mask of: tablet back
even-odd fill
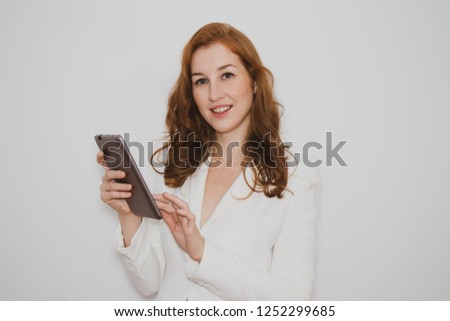
[[[121,170],[125,172],[126,176],[124,179],[116,180],[117,182],[131,184],[132,188],[131,192],[132,196],[126,200],[132,212],[136,215],[156,219],[162,219],[161,215],[155,201],[152,196],[150,191],[141,174],[139,169],[121,135],[96,135],[95,140],[98,146],[105,156],[105,161],[108,167],[113,170]]]

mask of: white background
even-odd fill
[[[284,106],[283,133],[299,152],[304,143],[313,140],[325,145],[325,132],[333,132],[333,144],[347,140],[340,153],[349,166],[321,167],[322,189],[316,283],[313,300],[450,300],[450,215],[450,149],[449,145],[450,129],[450,2],[446,1],[166,1],[0,1],[0,46],[1,168],[0,191],[0,300],[139,300],[143,298],[132,287],[112,247],[112,238],[117,222],[114,212],[100,201],[98,189],[103,171],[95,162],[96,147],[93,136],[99,133],[131,133],[131,140],[145,142],[163,135],[167,96],[179,72],[182,47],[198,28],[212,21],[228,22],[245,33],[255,44],[264,62],[275,76],[277,96]],[[311,156],[325,158],[322,151]]]

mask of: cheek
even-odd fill
[[[235,97],[241,99],[248,100],[248,99],[253,97],[253,91],[250,80],[245,79],[240,81],[233,84],[233,88],[230,88],[231,91],[235,93]]]
[[[239,99],[247,104],[251,103],[253,99],[253,92],[249,86],[245,85],[244,86],[240,86],[236,92],[238,95]]]
[[[204,96],[201,91],[202,90],[194,89],[192,93],[194,101],[195,101],[196,105],[200,108],[202,107],[204,100]]]
[[[209,108],[208,100],[208,97],[201,89],[197,89],[192,91],[193,98],[199,112],[205,120],[208,116]]]

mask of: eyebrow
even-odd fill
[[[238,68],[235,65],[231,64],[227,64],[222,66],[221,66],[216,70],[220,70],[218,71],[225,69],[229,67],[231,67]],[[196,76],[203,76],[204,74],[197,72],[191,74],[191,77]]]

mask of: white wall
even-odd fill
[[[0,104],[1,108],[0,251],[0,300],[129,300],[142,298],[131,286],[112,248],[112,236],[117,224],[114,213],[100,201],[98,188],[103,170],[96,165],[94,134],[131,132],[131,139],[145,142],[160,136],[163,130],[167,95],[178,73],[182,47],[199,27],[211,21],[228,22],[248,35],[276,77],[278,98],[285,105],[284,134],[297,147],[314,140],[324,144],[326,131],[332,131],[334,141],[347,140],[340,153],[349,166],[321,167],[323,181],[315,300],[450,300],[450,232],[449,170],[450,72],[450,6],[448,1],[220,1],[6,1],[0,1]]]

